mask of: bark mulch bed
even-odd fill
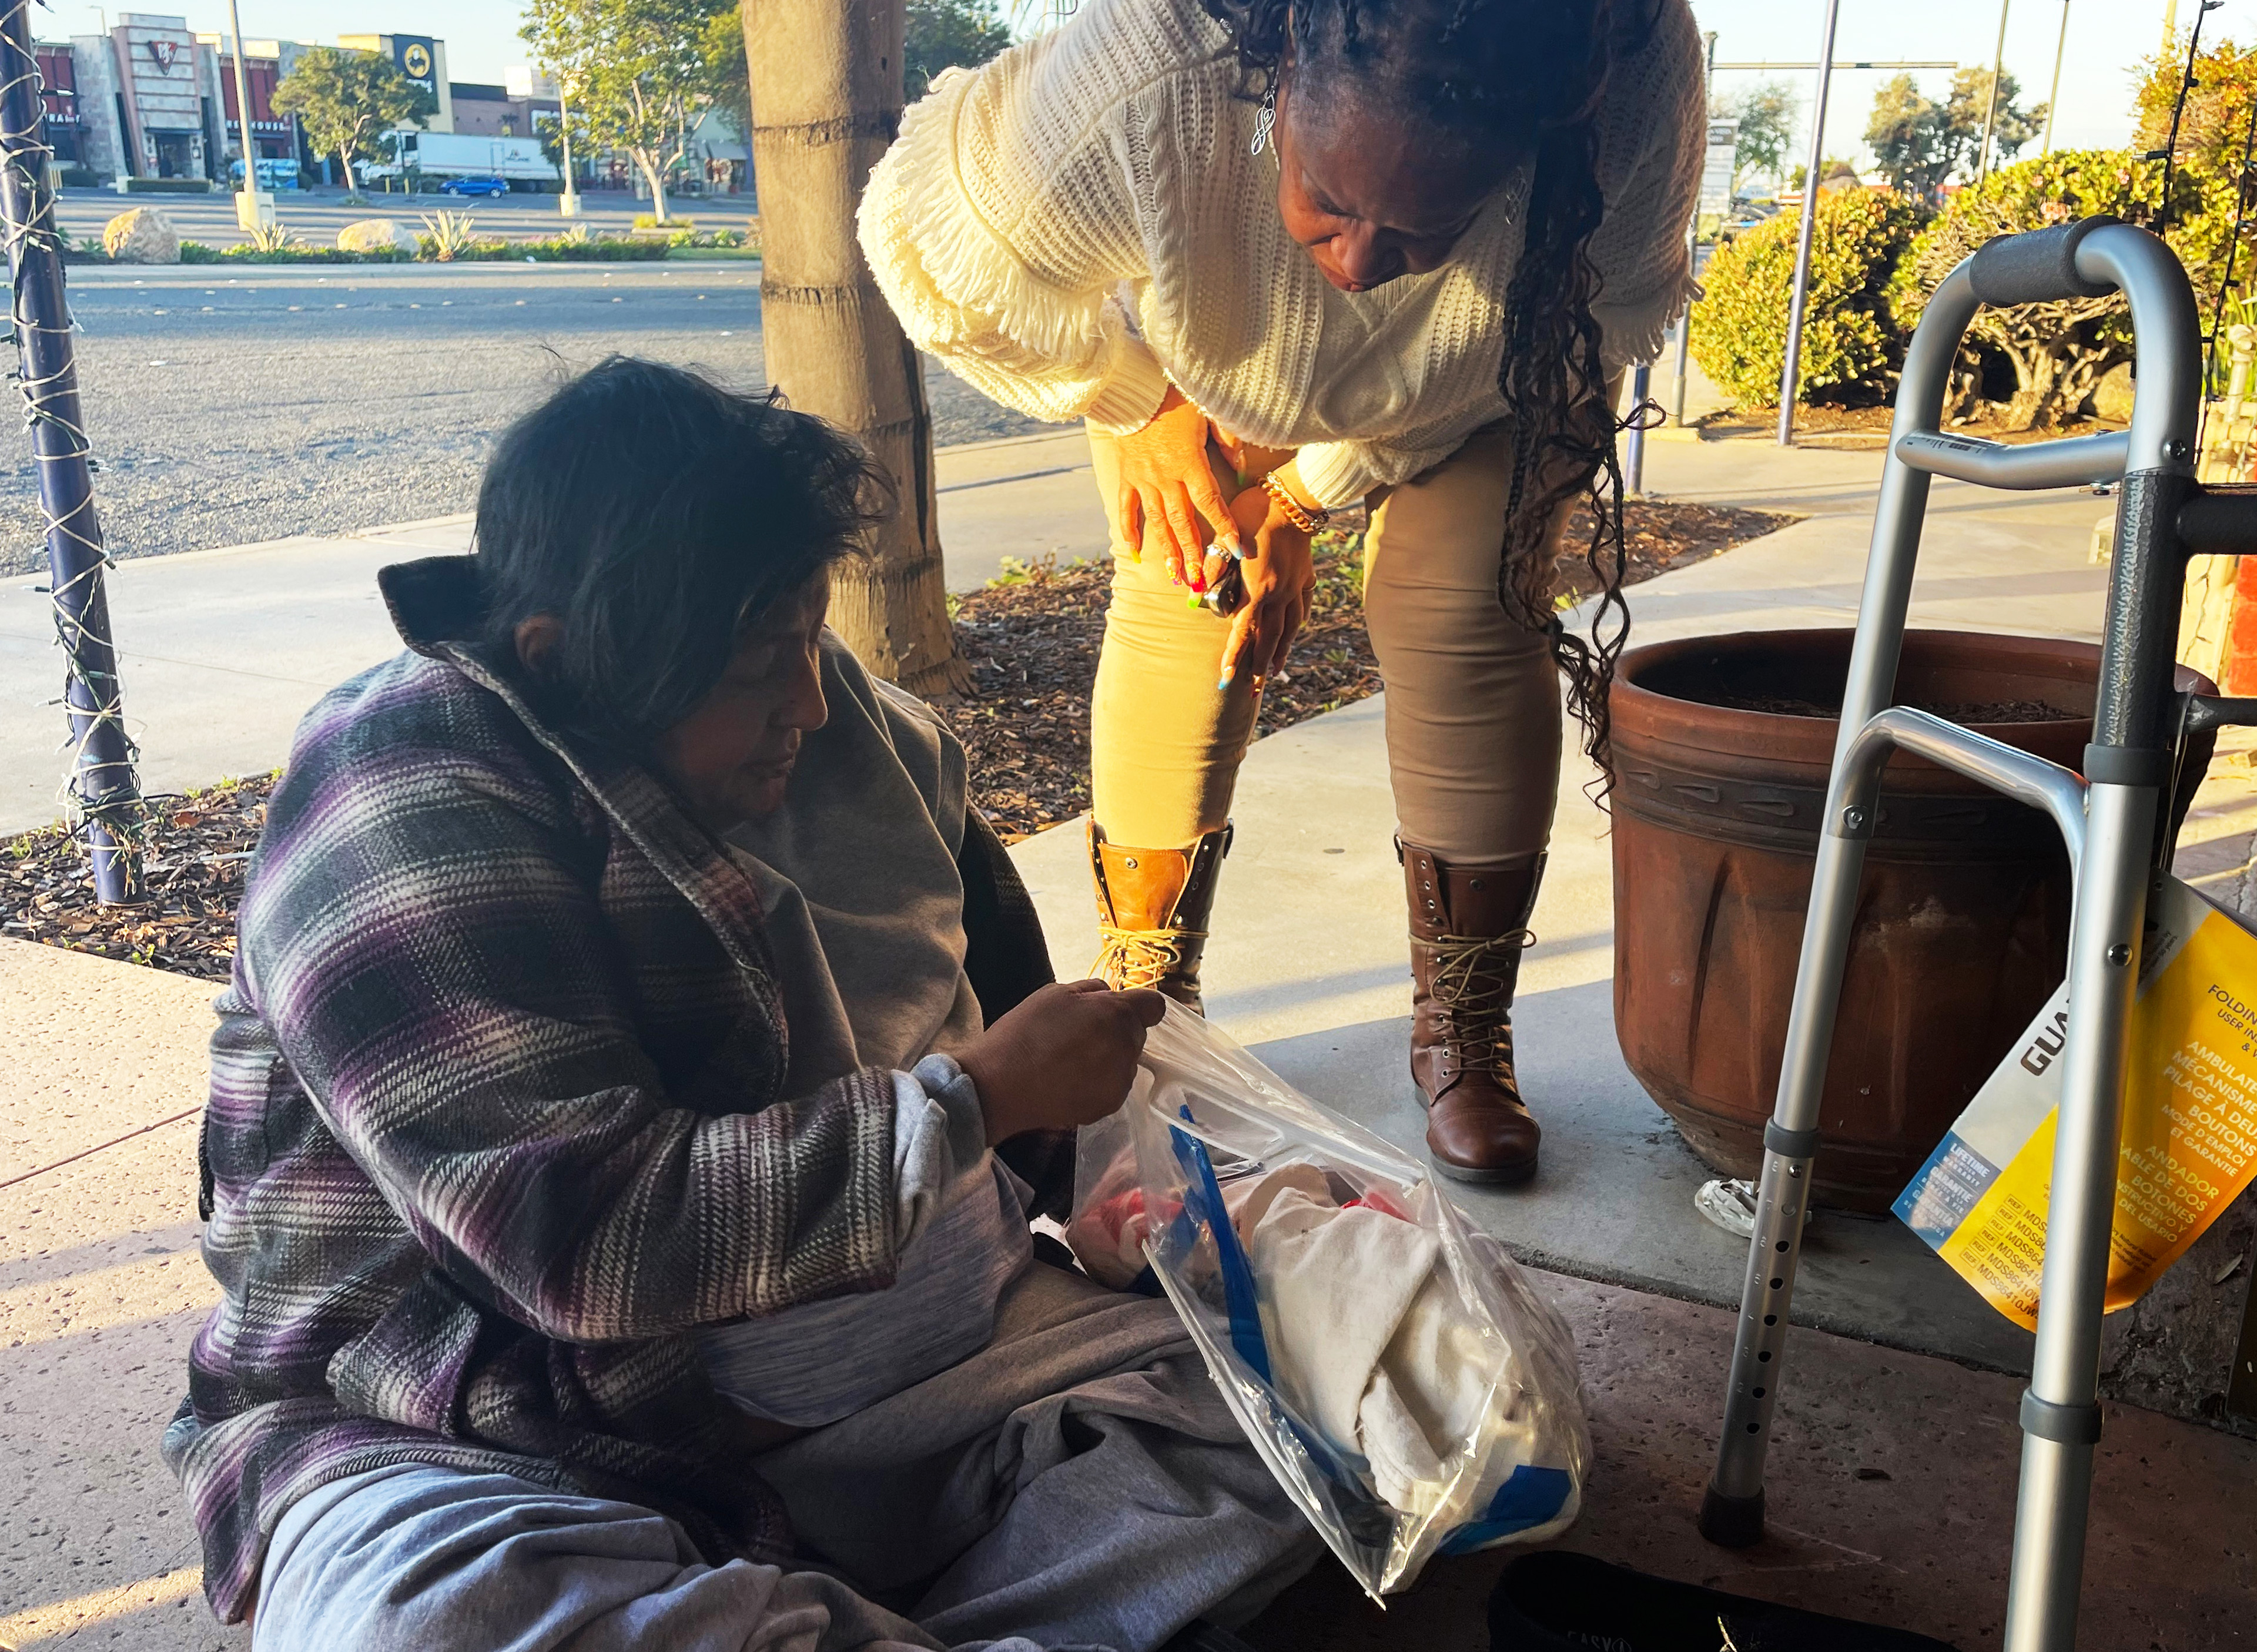
[[[1008,842],[1071,819],[1086,808],[1089,698],[1102,631],[1107,569],[1100,564],[1016,566],[988,587],[955,600],[955,624],[974,676],[972,695],[945,712],[966,745],[977,801]],[[39,942],[216,981],[227,978],[235,950],[235,909],[275,774],[230,780],[202,792],[151,799],[145,850],[150,901],[137,907],[104,907],[95,902],[84,858],[72,836],[58,826],[0,843],[0,936]],[[1319,541],[1316,601],[1287,670],[1274,676],[1264,695],[1258,731],[1265,735],[1376,693],[1382,686],[1361,618],[1362,535],[1335,531]],[[1632,583],[1713,555],[1794,519],[1758,512],[1648,500],[1630,505],[1626,522]],[[1579,558],[1562,558],[1562,588],[1569,601],[1593,588]],[[1580,544],[1588,526],[1571,520],[1567,544]]]

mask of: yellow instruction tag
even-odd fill
[[[2151,885],[2139,982],[2127,1033],[2120,1156],[2106,1307],[2111,1312],[2135,1303],[2257,1175],[2257,935],[2177,879],[2159,874]],[[2068,1012],[2066,983],[1979,1091],[1894,1204],[1894,1211],[2001,1312],[2027,1328],[2036,1323]]]

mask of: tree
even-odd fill
[[[1743,177],[1754,173],[1780,182],[1786,177],[1786,156],[1797,107],[1795,91],[1783,81],[1765,81],[1747,88],[1735,96],[1719,101],[1714,112],[1718,118],[1735,118],[1738,123],[1734,160],[1734,186],[1736,189]]]
[[[973,67],[989,60],[1012,44],[1011,30],[990,0],[908,0],[903,61],[906,99],[913,102],[927,95],[932,80],[948,67]]]
[[[1864,137],[1881,172],[1899,191],[1931,202],[1954,172],[1971,180],[1978,169],[1992,77],[1989,69],[1969,68],[1956,73],[1947,101],[1940,103],[1924,95],[1910,74],[1899,74],[1878,89]],[[2046,109],[2023,110],[2017,102],[2020,88],[2011,73],[1999,77],[2000,95],[1992,136],[1992,159],[1994,166],[2010,158],[2041,129]]]
[[[690,131],[711,102],[712,80],[707,59],[709,21],[726,8],[721,0],[529,0],[521,36],[568,89],[576,131],[584,125],[595,140],[628,155],[651,191],[654,220],[668,222],[667,180],[686,153]]]
[[[2247,134],[2252,100],[2257,97],[2257,50],[2245,51],[2230,39],[2221,39],[2198,55],[2193,67],[2194,84],[2189,89],[2177,134],[2176,157],[2181,164],[2199,166],[2221,175],[2239,167]],[[2145,152],[2162,148],[2170,138],[2173,109],[2187,64],[2182,49],[2167,59],[2151,58],[2140,64],[2140,82],[2134,99],[2138,126],[2133,147]]]
[[[1949,172],[1955,159],[1944,107],[1921,94],[1911,74],[1900,73],[1878,90],[1864,137],[1880,172],[1899,193],[1926,201],[1933,198]]]
[[[749,145],[752,124],[749,81],[745,47],[745,31],[740,5],[732,4],[725,11],[718,12],[708,20],[702,52],[708,103],[721,115],[740,140]]]
[[[1887,300],[1900,326],[1909,332],[1937,286],[1962,259],[1994,236],[2028,230],[2099,213],[2130,218],[2157,200],[2161,186],[2161,163],[2121,151],[2057,151],[2050,155],[1995,170],[1982,185],[1960,191],[1912,244],[1890,285]],[[2132,334],[2122,300],[2114,295],[1979,310],[1971,325],[1950,412],[1970,414],[1980,392],[1985,355],[2011,366],[2016,387],[2004,418],[2009,429],[2027,430],[2066,422],[2084,410],[2103,375],[2132,357]],[[2232,184],[2192,166],[2177,171],[2172,187],[2170,245],[2187,269],[2205,317],[2222,277],[2233,209]]]
[[[372,51],[315,46],[307,49],[273,89],[272,106],[278,113],[298,115],[316,151],[337,157],[350,199],[356,193],[352,161],[377,158],[376,138],[411,122],[421,126],[437,109],[431,92],[410,81],[392,60]]]
[[[1956,73],[1944,113],[1964,173],[1971,178],[1979,166],[1986,117],[1992,120],[1992,163],[1994,167],[2011,158],[2041,130],[2047,110],[2044,104],[2026,111],[2017,102],[2020,88],[2010,71],[1998,76],[1999,93],[1994,117],[1990,115],[1992,74],[1988,68],[1963,68]]]
[[[834,576],[831,625],[872,672],[929,698],[952,697],[970,687],[947,613],[933,474],[931,421],[918,357],[870,275],[856,238],[853,216],[874,164],[896,134],[903,105],[906,19],[902,0],[760,0],[744,10],[753,120],[752,148],[762,198],[764,345],[771,378],[795,406],[856,433],[895,480],[900,509],[876,536],[869,560],[842,564]]]

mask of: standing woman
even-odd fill
[[[1099,972],[1199,1004],[1199,969],[1235,781],[1264,679],[1283,664],[1313,585],[1310,540],[1334,512],[1368,504],[1366,618],[1386,688],[1386,733],[1409,903],[1416,1011],[1411,1058],[1438,1168],[1466,1181],[1512,1182],[1534,1174],[1539,1135],[1515,1077],[1509,1011],[1553,814],[1561,736],[1560,677],[1594,757],[1606,760],[1605,688],[1624,627],[1586,643],[1561,625],[1553,600],[1560,520],[1579,495],[1600,503],[1588,555],[1617,618],[1623,556],[1610,383],[1627,362],[1651,354],[1692,290],[1684,237],[1697,185],[1705,111],[1696,30],[1685,0],[1087,0],[1071,23],[974,72],[944,75],[874,173],[860,215],[863,249],[911,338],[992,398],[1037,419],[1085,419],[1114,534],[1115,576],[1093,708],[1092,864],[1105,943]]]

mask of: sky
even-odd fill
[[[428,33],[446,40],[450,78],[474,81],[499,81],[505,67],[527,60],[513,0],[238,0],[245,36],[334,41],[339,32]],[[2058,147],[2119,145],[2131,135],[2129,67],[2160,44],[2164,0],[2067,0],[2068,31],[2055,139]],[[1999,25],[1995,0],[1842,0],[1836,59],[1951,60],[1970,66],[1989,64]],[[1823,0],[1692,0],[1702,29],[1717,32],[1719,60],[1815,60],[1823,18]],[[2034,104],[2046,95],[2063,17],[2063,0],[2009,0],[2006,62]],[[1856,153],[1875,90],[1888,74],[1878,72],[1838,72],[1829,102],[1827,154]],[[2228,0],[2205,24],[2205,37],[2257,40],[2257,0]],[[73,0],[54,0],[41,31],[81,32],[97,28],[96,7]],[[225,0],[190,0],[184,9],[194,29],[217,32],[227,28]],[[1801,91],[1806,112],[1794,146],[1799,156],[1808,144],[1808,109],[1815,75],[1801,71],[1775,73]],[[1949,83],[1949,70],[1916,74],[1928,95],[1940,97]],[[1716,87],[1720,96],[1762,75],[1720,72]],[[2189,25],[2197,0],[2180,0],[2180,25]],[[167,10],[157,0],[141,0],[151,11]]]
[[[2161,44],[2164,0],[2067,0],[2067,31],[2053,141],[2056,148],[2120,146],[2131,138],[2132,66],[2155,53]],[[2000,14],[1999,0],[1842,0],[1834,59],[1944,60],[1988,67],[1997,45]],[[1702,28],[1716,32],[1719,61],[1816,60],[1824,18],[1822,0],[1692,0]],[[2025,107],[2045,101],[2063,26],[2064,0],[2007,0],[2005,67],[2019,81]],[[1874,94],[1894,71],[1836,72],[1829,97],[1826,154],[1857,155]],[[2229,0],[2204,23],[2204,41],[2230,37],[2246,45],[2257,38],[2257,0]],[[1803,102],[1792,152],[1800,159],[1807,153],[1815,71],[1794,71],[1770,75],[1794,86]],[[1949,87],[1951,70],[1914,72],[1924,93],[1940,101]],[[1765,75],[1719,72],[1715,88],[1720,98]],[[2179,0],[2177,22],[2182,31],[2190,26],[2197,0]]]

